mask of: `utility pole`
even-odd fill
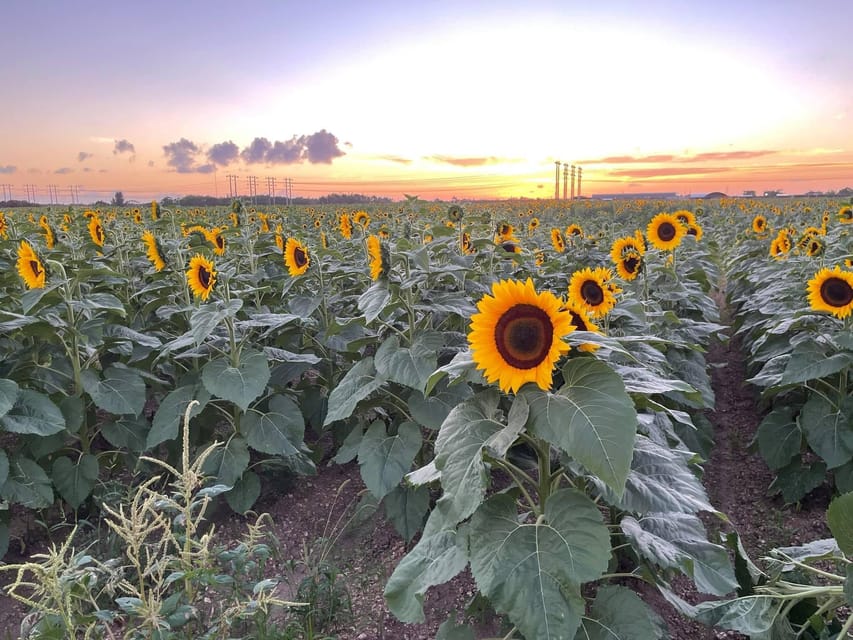
[[[257,188],[257,176],[247,176],[246,180],[248,188],[249,196],[251,199],[253,205],[256,204]]]
[[[231,174],[227,174],[226,177],[228,179],[229,191],[229,198],[234,198],[238,197],[237,184],[237,180],[238,176]]]
[[[559,200],[560,171],[561,162],[558,159],[555,163],[555,200]]]
[[[275,204],[276,190],[276,177],[266,177],[267,186],[268,190],[269,198],[269,204],[273,205]]]
[[[567,192],[568,170],[569,166],[567,163],[563,163],[563,200],[567,200]]]
[[[53,184],[49,185],[48,186],[50,205],[56,204],[59,204],[58,190],[57,185]]]
[[[576,165],[571,165],[571,199],[574,200],[575,198],[575,185],[576,169]]]
[[[577,184],[577,195],[580,199],[581,195],[581,185],[582,171],[582,167],[578,167]]]
[[[293,191],[293,182],[292,178],[286,178],[286,197],[288,205],[292,205]]]
[[[0,185],[3,189],[3,201],[12,201],[12,195],[11,190],[12,184],[4,184]]]
[[[29,203],[36,204],[36,192],[35,185],[31,184],[26,184],[24,185],[26,192],[26,201]]]

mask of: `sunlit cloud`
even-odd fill
[[[218,165],[225,166],[238,159],[239,155],[239,147],[231,141],[214,144],[208,151],[206,156],[210,162]]]
[[[678,176],[701,175],[711,173],[721,173],[733,170],[731,168],[723,167],[697,167],[693,168],[683,167],[660,167],[658,168],[639,168],[619,169],[607,172],[611,176],[620,177],[643,178],[650,178],[666,176]]]
[[[345,152],[340,149],[338,137],[323,129],[309,135],[293,136],[290,140],[270,142],[266,137],[257,137],[239,153],[241,158],[247,164],[265,163],[270,164],[294,164],[306,162],[313,164],[330,164],[335,158],[343,156]]]
[[[198,165],[196,156],[201,153],[201,149],[194,142],[182,137],[179,141],[173,142],[163,146],[163,150],[164,154],[167,158],[167,165],[171,167],[178,173],[212,173],[215,169],[215,165],[211,164]]]
[[[423,158],[433,162],[463,167],[479,166],[496,164],[508,161],[495,156],[481,157],[460,157],[445,155],[434,155]]]
[[[126,139],[122,139],[120,140],[115,140],[114,145],[113,154],[116,155],[126,153],[135,154],[135,146]]]
[[[64,167],[57,169],[53,172],[54,174],[63,175],[73,173],[74,169],[67,167]]]
[[[78,152],[77,157],[78,162],[83,162],[88,159],[94,156],[92,155],[94,154],[87,152],[83,151],[79,151],[81,152]]]

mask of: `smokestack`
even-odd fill
[[[571,165],[571,199],[574,200],[575,198],[575,185],[576,169],[575,165]]]
[[[578,198],[579,197],[581,197],[581,186],[582,172],[582,168],[578,167],[577,191]]]
[[[555,200],[559,200],[559,195],[560,173],[560,160],[555,161],[556,170],[555,175]]]
[[[568,168],[568,164],[564,163],[563,166],[563,199],[565,200],[567,197],[567,190]]]

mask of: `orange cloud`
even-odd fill
[[[432,155],[424,158],[434,162],[448,164],[455,166],[467,167],[474,166],[480,166],[499,163],[507,161],[507,159],[492,156],[486,157],[460,157],[441,155]]]
[[[639,178],[649,178],[669,176],[678,176],[699,175],[732,171],[732,168],[716,167],[697,167],[693,168],[681,167],[658,167],[660,168],[622,169],[607,172],[609,176]]]

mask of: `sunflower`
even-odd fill
[[[806,252],[809,257],[815,257],[820,255],[823,253],[824,247],[823,243],[816,237],[812,237],[808,243],[806,247]]]
[[[455,204],[449,207],[447,213],[448,218],[456,222],[462,219],[464,214],[462,209],[459,205]]]
[[[839,221],[843,224],[848,224],[853,223],[853,206],[845,205],[839,209],[838,213],[838,217]]]
[[[593,317],[605,316],[616,304],[614,292],[608,284],[612,277],[612,270],[602,267],[592,269],[588,267],[582,270],[574,272],[569,282],[569,300],[586,311]]]
[[[44,288],[45,284],[46,274],[45,269],[39,257],[29,243],[25,241],[21,241],[17,253],[17,271],[29,289]]]
[[[161,211],[160,210],[160,205],[155,201],[151,201],[151,217],[153,221],[159,220]]]
[[[378,236],[374,235],[369,235],[366,241],[367,250],[369,258],[370,273],[372,280],[376,281],[381,277],[387,274],[389,270],[389,258],[387,248],[383,246]]]
[[[296,277],[302,275],[307,271],[310,264],[310,260],[308,250],[301,242],[296,239],[291,237],[286,240],[284,254],[284,260],[291,276]]]
[[[137,210],[136,210],[133,215],[133,219],[135,224],[141,224],[142,222],[142,213]]]
[[[517,239],[513,237],[509,239],[503,240],[496,245],[505,251],[505,252],[514,254],[521,253],[521,247]]]
[[[89,219],[88,230],[93,243],[100,247],[103,247],[105,238],[105,234],[103,226],[99,217],[95,216]]]
[[[349,215],[345,213],[342,213],[339,219],[339,229],[342,236],[346,239],[350,239],[352,234],[352,224]]]
[[[549,291],[537,293],[529,277],[526,282],[506,280],[493,283],[491,295],[487,294],[477,303],[478,312],[472,316],[468,338],[474,361],[489,383],[497,382],[501,390],[516,392],[527,382],[533,382],[546,391],[551,387],[553,368],[563,353],[568,352],[569,346],[561,339],[573,330],[570,313],[561,309],[561,300]]]
[[[269,216],[264,213],[258,213],[258,219],[260,220],[261,224],[260,228],[260,232],[265,233],[269,233],[271,230],[269,224]]]
[[[640,253],[632,251],[627,251],[620,256],[615,262],[617,273],[623,280],[630,281],[636,279],[643,266],[643,257]]]
[[[324,249],[328,249],[328,240],[325,231],[321,231],[320,236],[321,245]]]
[[[216,255],[224,255],[226,246],[225,238],[221,234],[221,229],[217,227],[211,228],[213,229],[203,231],[206,240],[213,246],[213,250]]]
[[[464,254],[472,254],[476,252],[476,250],[473,245],[470,234],[467,232],[463,232],[461,235],[461,249]]]
[[[848,269],[853,269],[853,258],[846,258],[844,261],[844,266]]]
[[[832,270],[822,267],[807,284],[808,300],[811,308],[816,311],[827,311],[841,320],[853,313],[853,274],[841,270],[838,265]]]
[[[565,250],[565,241],[562,233],[559,228],[552,228],[550,234],[551,232],[551,240],[553,248],[559,253],[563,253]]]
[[[686,233],[686,229],[679,221],[675,215],[667,213],[660,213],[652,218],[647,227],[646,235],[650,243],[659,250],[666,251],[673,250],[678,247]]]
[[[388,239],[390,236],[390,232],[386,226],[383,226],[383,227],[379,229],[378,234],[380,238],[384,239]]]
[[[531,235],[533,234],[540,224],[538,218],[534,217],[529,221],[528,226],[528,234]]]
[[[142,240],[146,247],[146,253],[147,257],[154,267],[158,272],[165,268],[166,264],[158,241],[152,232],[147,230],[142,233]]]
[[[637,246],[641,248],[641,253],[644,254],[647,249],[647,244],[644,236],[641,230],[637,229],[639,230],[635,230],[634,237],[637,242]]]
[[[366,229],[369,225],[371,221],[370,215],[364,210],[359,210],[353,214],[352,220],[354,223],[359,225],[362,229]]]
[[[239,217],[237,213],[233,212],[229,213],[229,217],[231,221],[233,227],[238,227],[239,225]]]
[[[186,277],[188,285],[194,295],[204,301],[207,300],[216,282],[216,275],[213,262],[209,260],[201,254],[197,254],[190,259],[188,270],[186,272]]]
[[[765,232],[767,228],[767,223],[766,219],[763,215],[759,214],[753,218],[752,225],[752,230],[757,234],[761,234]]]
[[[514,226],[506,222],[502,222],[502,223],[498,225],[496,233],[496,244],[502,241],[514,237]]]
[[[0,212],[0,236],[4,239],[8,239],[8,222],[3,212]]]
[[[535,262],[536,266],[542,266],[545,262],[545,254],[543,250],[539,249],[534,249]]]
[[[570,238],[574,236],[583,236],[583,230],[579,225],[572,223],[566,228],[565,233],[566,237]]]
[[[581,306],[570,301],[563,307],[571,316],[571,321],[572,325],[576,330],[585,331],[602,334],[600,329],[592,320],[589,315]],[[599,349],[599,345],[591,343],[583,343],[578,348],[580,351],[593,352]]]
[[[686,210],[677,210],[673,215],[677,218],[679,222],[688,227],[693,224],[696,224],[696,220],[695,216],[692,211]]]
[[[634,236],[625,236],[614,241],[611,247],[610,256],[614,263],[618,263],[626,253],[644,255],[645,251],[645,245]]]
[[[39,221],[39,226],[43,229],[45,241],[45,244],[48,249],[53,249],[55,245],[56,238],[55,233],[50,225],[46,216],[42,215]]]
[[[777,260],[784,260],[791,248],[791,244],[787,234],[782,230],[770,244],[770,255]]]
[[[703,229],[698,223],[694,223],[687,225],[687,235],[694,237],[695,241],[698,242],[702,239],[703,235]]]

